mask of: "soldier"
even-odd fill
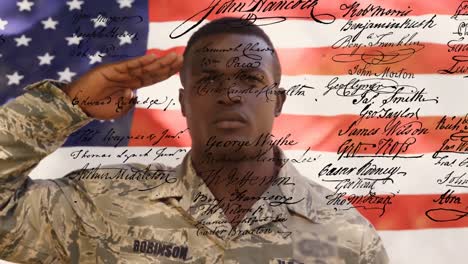
[[[330,191],[302,176],[286,158],[279,145],[298,143],[291,139],[273,140],[271,133],[274,118],[280,115],[286,97],[284,91],[278,87],[281,75],[279,60],[268,36],[258,26],[240,26],[241,19],[225,18],[207,24],[192,35],[182,57],[172,53],[160,58],[150,55],[97,67],[70,84],[47,80],[29,86],[26,93],[0,108],[0,258],[12,261],[30,263],[309,263],[388,263],[386,252],[373,226],[355,210],[336,210],[325,203]],[[183,89],[179,89],[179,101],[190,132],[192,147],[179,166],[173,169],[162,164],[125,164],[75,171],[59,179],[31,180],[27,174],[38,162],[59,147],[70,134],[94,119],[114,119],[130,111],[131,103],[116,113],[114,104],[72,104],[73,100],[103,101],[132,100],[135,90],[164,80],[179,71]]]

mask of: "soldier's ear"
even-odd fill
[[[183,116],[186,117],[185,100],[184,94],[184,90],[183,88],[179,88],[179,95],[178,99],[181,106],[181,111]]]
[[[276,96],[275,108],[274,113],[275,117],[277,117],[281,114],[283,105],[286,100],[286,90],[282,88],[278,88]]]

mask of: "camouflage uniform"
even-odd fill
[[[91,121],[79,108],[72,105],[69,98],[58,88],[61,84],[53,81],[44,81],[27,87],[28,92],[2,107],[0,113],[0,258],[12,261],[30,263],[260,263],[388,263],[387,255],[380,239],[373,227],[355,210],[336,211],[325,204],[325,197],[329,191],[305,178],[289,163],[281,169],[279,177],[289,178],[289,184],[269,183],[269,195],[285,195],[298,203],[277,205],[264,200],[258,200],[236,228],[232,230],[221,211],[216,209],[216,201],[204,182],[194,173],[189,152],[180,166],[172,168],[159,164],[144,165],[138,164],[127,164],[75,171],[62,178],[50,180],[32,180],[26,175],[42,159],[62,145],[69,134]]]

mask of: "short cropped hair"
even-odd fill
[[[218,19],[214,20],[206,24],[197,30],[189,39],[183,54],[184,61],[188,61],[187,60],[188,55],[191,48],[196,42],[204,37],[219,34],[235,34],[252,35],[257,36],[263,39],[274,51],[273,55],[276,62],[275,69],[275,78],[277,75],[278,81],[277,79],[278,85],[281,77],[281,67],[280,62],[273,44],[268,36],[259,26],[252,24],[245,20],[240,18],[230,17],[225,17]],[[185,62],[181,72],[182,80],[186,70],[185,67],[186,67]]]

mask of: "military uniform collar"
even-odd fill
[[[313,221],[316,211],[316,201],[319,201],[321,197],[319,196],[323,188],[317,184],[310,181],[300,174],[281,149],[277,147],[277,151],[281,160],[288,160],[280,170],[277,178],[278,188],[281,193],[287,197],[291,197],[290,201],[296,203],[286,204],[286,208],[293,212]],[[191,200],[201,188],[207,188],[202,179],[196,173],[193,167],[191,159],[191,150],[185,156],[182,163],[175,168],[175,177],[178,181],[172,185],[167,185],[163,188],[154,190],[158,193],[156,197],[159,199],[174,197],[178,198],[182,208],[188,210],[191,205]]]

